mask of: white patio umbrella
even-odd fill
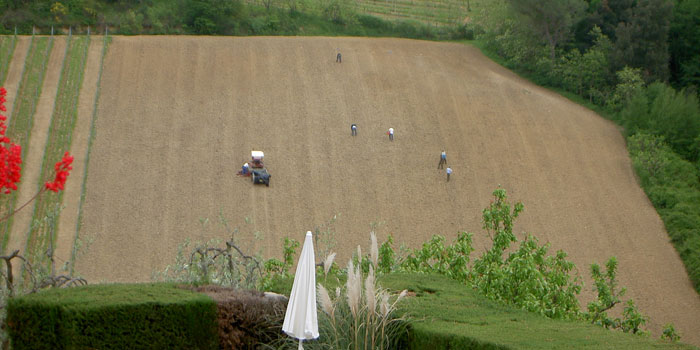
[[[314,339],[319,337],[317,316],[316,297],[315,266],[315,258],[311,230],[306,233],[305,240],[297,267],[295,277],[288,304],[282,329],[287,334],[292,337],[299,339],[299,349],[303,349],[302,340]]]

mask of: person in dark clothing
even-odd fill
[[[336,58],[336,62],[338,63],[342,63],[342,57],[340,52],[338,52]]]
[[[352,123],[354,124],[351,124],[351,134],[352,136],[356,136],[357,134],[357,128],[356,124]]]

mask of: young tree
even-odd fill
[[[559,45],[567,39],[573,25],[578,22],[582,15],[586,5],[583,0],[508,0],[510,5],[514,10],[525,18],[529,24],[540,37],[548,45],[550,53],[550,59],[554,61],[556,49]]]

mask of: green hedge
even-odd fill
[[[13,349],[199,349],[218,349],[216,315],[216,303],[208,296],[179,288],[171,284],[137,284],[125,285],[115,284],[111,285],[94,285],[63,289],[54,289],[10,299],[8,305],[7,323]]]

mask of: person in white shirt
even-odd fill
[[[453,172],[451,168],[449,167],[448,166],[446,170],[447,178],[448,183],[450,179],[450,176],[452,173]]]
[[[393,128],[389,128],[388,134],[389,136],[390,141],[393,141],[394,137],[394,130]]]
[[[351,124],[351,134],[352,136],[356,136],[357,134],[357,128],[356,124],[352,123],[354,124]]]

